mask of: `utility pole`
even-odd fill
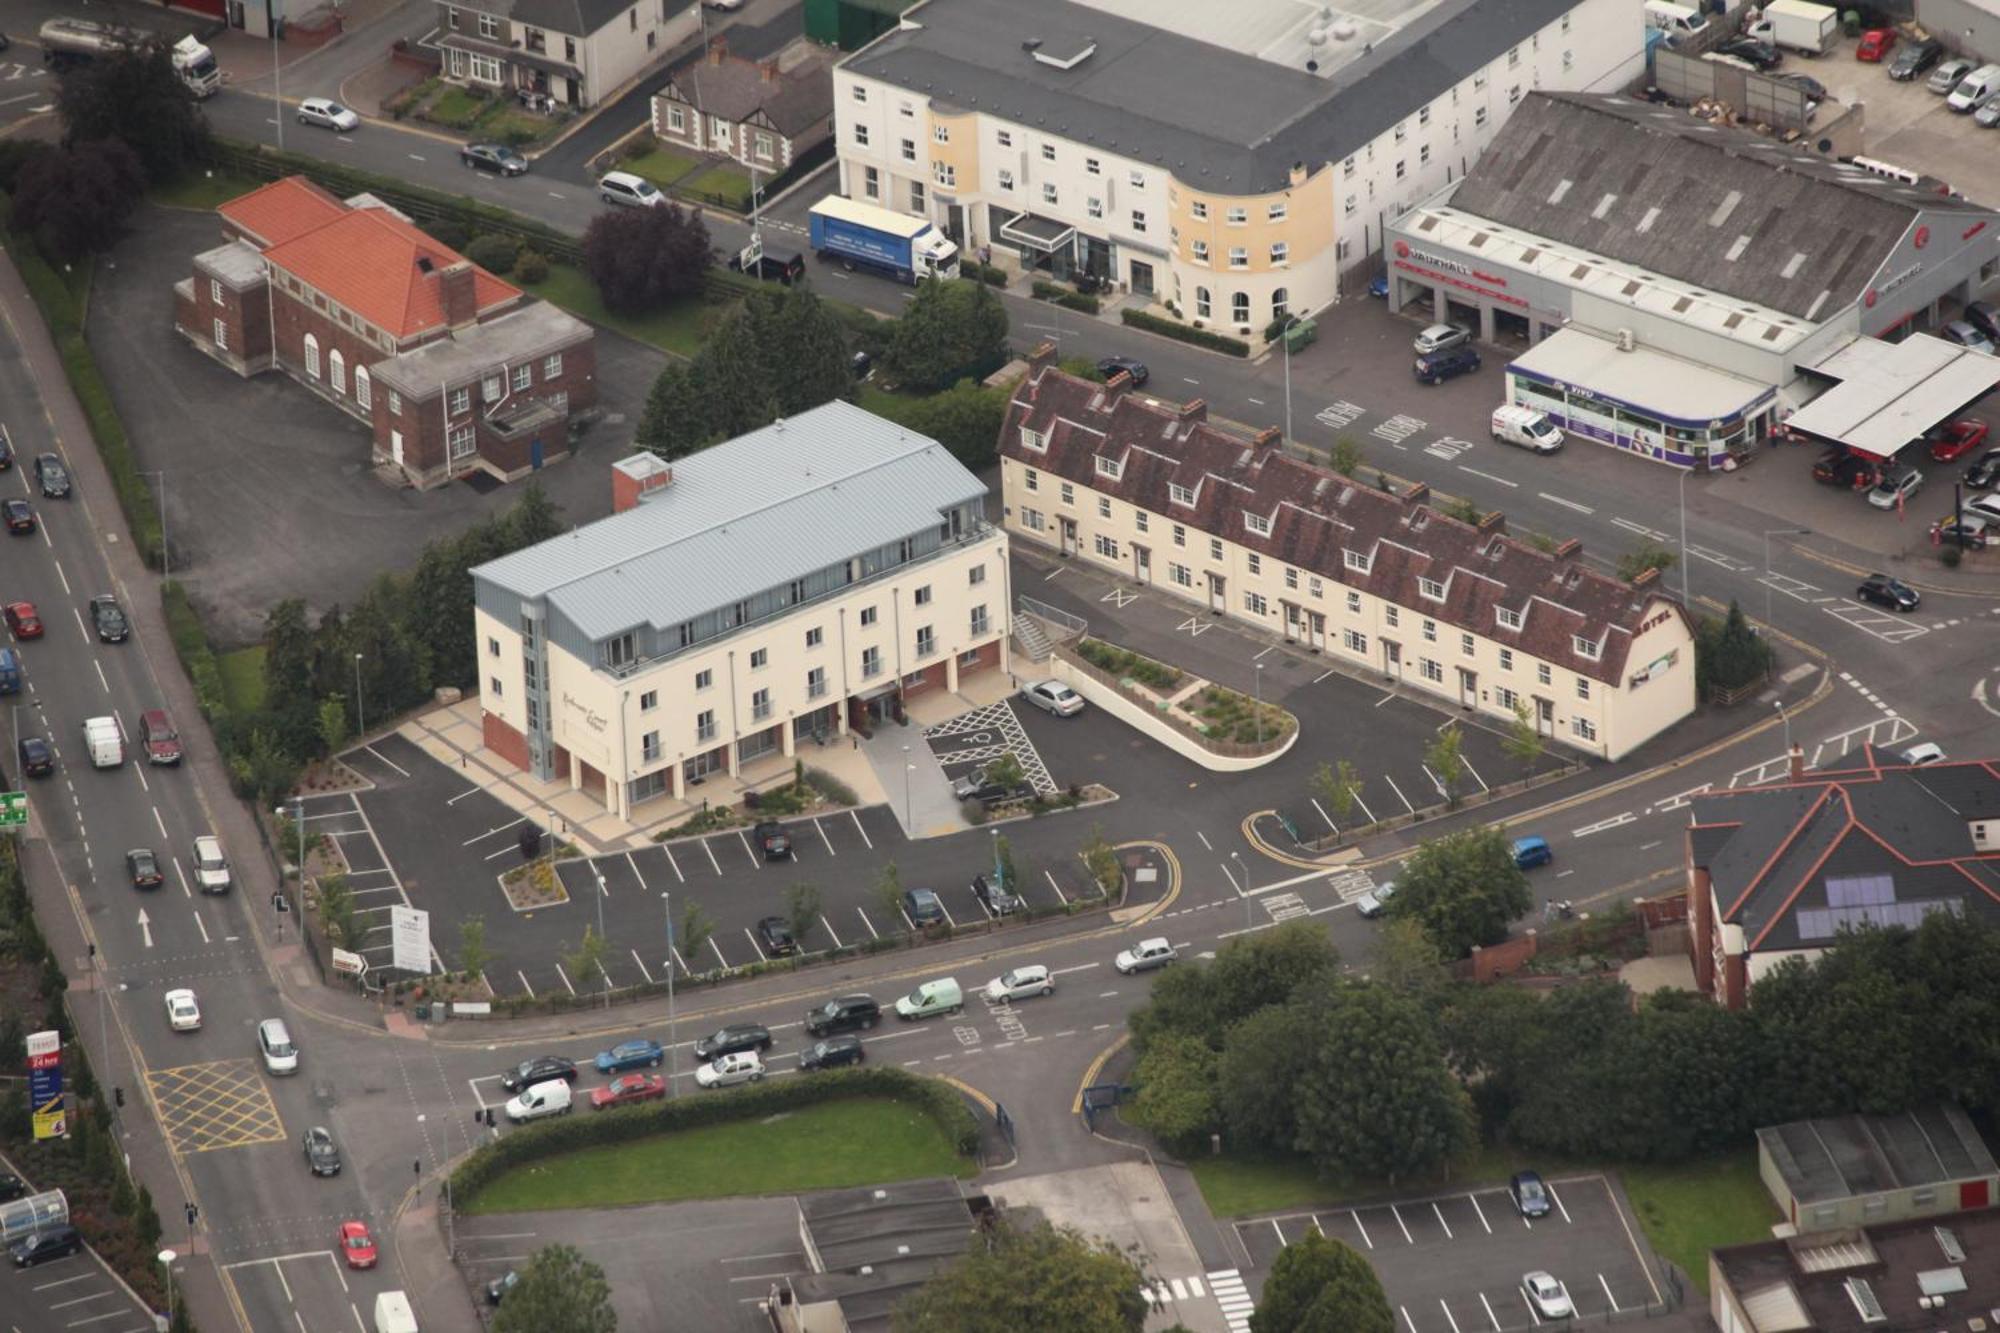
[[[669,952],[667,958],[670,1039],[666,1055],[668,1072],[669,1097],[677,1097],[677,1067],[678,1063],[677,1040],[677,1014],[675,1006],[675,970],[676,960],[670,891],[662,891],[662,895]]]

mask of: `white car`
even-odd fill
[[[1923,742],[1904,750],[1901,756],[1904,762],[1912,766],[1924,766],[1940,762],[1947,758],[1945,751],[1936,742]]]
[[[598,192],[602,201],[607,204],[636,207],[651,207],[664,206],[669,200],[648,180],[635,174],[621,171],[611,171],[598,181]]]
[[[705,1088],[717,1088],[758,1081],[765,1077],[765,1065],[755,1051],[740,1051],[724,1055],[696,1070],[695,1075],[698,1086]]]
[[[1564,1284],[1547,1272],[1538,1270],[1524,1274],[1521,1284],[1523,1293],[1541,1319],[1566,1319],[1573,1316],[1574,1310]]]
[[[1355,900],[1356,910],[1362,917],[1371,919],[1383,916],[1386,912],[1388,903],[1397,893],[1395,881],[1389,881],[1374,887]]]
[[[223,852],[218,838],[213,835],[200,835],[194,840],[193,851],[197,884],[201,892],[214,894],[227,893],[231,887],[232,879],[229,864]]]
[[[2000,494],[1981,494],[1967,499],[1964,503],[1965,510],[1969,513],[1975,514],[1993,523],[2000,523]]]
[[[357,129],[361,122],[357,113],[330,98],[312,97],[304,99],[299,103],[297,118],[301,124],[314,125],[331,129],[338,133]]]
[[[1013,969],[990,981],[982,992],[989,1001],[996,1002],[1048,995],[1053,992],[1054,984],[1047,967],[1039,965],[1029,965]]]
[[[1128,975],[1165,966],[1175,961],[1177,954],[1170,941],[1162,936],[1140,941],[1134,948],[1119,952],[1114,959],[1114,966],[1119,973]]]
[[[166,992],[164,998],[170,1028],[176,1031],[192,1031],[201,1029],[202,1021],[195,993],[192,989],[181,988]]]
[[[1900,503],[1908,500],[1919,488],[1923,479],[1922,473],[1914,468],[1885,476],[1867,492],[1869,505],[1885,510],[1897,508]]]
[[[1072,716],[1082,711],[1086,703],[1081,696],[1061,682],[1052,679],[1038,682],[1027,687],[1021,693],[1028,702],[1045,711],[1058,716]]]

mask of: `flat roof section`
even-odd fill
[[[1693,429],[1750,412],[1774,392],[1770,386],[1662,353],[1641,345],[1626,353],[1617,344],[1573,328],[1558,331],[1509,364],[1508,369],[1548,383],[1583,389],[1597,397],[1637,409],[1664,422]]]
[[[2000,359],[1926,334],[1914,334],[1895,344],[1870,337],[1857,337],[1810,366],[1811,371],[1842,381],[1794,413],[1785,423],[1789,428],[1845,445],[1851,450],[1878,458],[1890,457],[2000,383]]]

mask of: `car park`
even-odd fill
[[[773,820],[764,820],[755,825],[752,835],[753,844],[760,850],[767,861],[793,858],[793,844],[790,836],[781,823]]]
[[[511,1293],[520,1281],[519,1271],[510,1269],[502,1275],[486,1283],[484,1290],[488,1303],[496,1306],[501,1304],[507,1294]]]
[[[1857,588],[1856,598],[1890,609],[1903,612],[1914,611],[1921,605],[1921,597],[1917,590],[1891,576],[1879,572],[1868,574]]]
[[[598,185],[599,198],[606,204],[634,207],[665,206],[669,200],[648,180],[629,172],[613,171],[600,178]]]
[[[1025,965],[1010,970],[991,980],[982,990],[988,1000],[996,1003],[1053,994],[1054,981],[1047,967],[1040,965]]]
[[[38,489],[43,496],[49,498],[67,498],[71,493],[71,481],[65,465],[55,453],[46,452],[37,455],[34,463]]]
[[[947,916],[942,901],[934,890],[927,888],[913,888],[905,891],[902,898],[902,908],[912,925],[919,928],[945,923]]]
[[[1973,60],[1961,58],[1954,58],[1937,64],[1926,83],[1927,90],[1938,96],[1948,95],[1964,77],[1976,67]],[[1891,77],[1906,80],[1914,79],[1917,70],[1901,74],[1906,57],[1928,50],[1930,61],[1939,61],[1943,49],[1936,41],[1930,40],[1905,46],[1898,54],[1889,71]]]
[[[158,859],[152,849],[143,847],[128,850],[125,857],[129,877],[135,888],[148,889],[160,887],[163,882],[163,876]]]
[[[1478,370],[1482,360],[1476,349],[1469,346],[1462,345],[1439,352],[1417,356],[1413,364],[1413,376],[1419,382],[1430,385],[1437,385],[1448,379]]]
[[[896,999],[895,1009],[898,1019],[909,1021],[944,1014],[958,1014],[963,1008],[963,991],[955,978],[942,978],[921,983],[909,993]]]
[[[1868,501],[1871,506],[1884,510],[1897,508],[1915,494],[1923,480],[1922,473],[1913,468],[1907,468],[1897,472],[1886,474],[1868,492]]]
[[[257,1028],[257,1041],[260,1055],[267,1072],[275,1076],[289,1075],[297,1072],[299,1065],[299,1051],[289,1034],[288,1027],[280,1017],[261,1020]]]
[[[507,1101],[502,1112],[510,1122],[517,1124],[552,1116],[567,1115],[573,1108],[573,1093],[569,1083],[559,1078],[532,1084]]]
[[[362,1270],[375,1268],[378,1262],[378,1251],[376,1243],[365,1222],[358,1220],[351,1220],[341,1223],[338,1234],[338,1245],[345,1264],[351,1270]]]
[[[1538,1317],[1543,1320],[1569,1319],[1575,1313],[1566,1289],[1560,1281],[1544,1270],[1524,1274],[1521,1284],[1523,1291]]]
[[[202,1021],[195,992],[190,988],[169,989],[163,997],[170,1028],[175,1031],[194,1031],[201,1029]]]
[[[1175,961],[1177,954],[1170,941],[1163,937],[1143,939],[1130,949],[1121,951],[1114,957],[1114,967],[1119,973],[1129,975],[1166,966]]]
[[[807,1048],[800,1054],[800,1068],[806,1071],[862,1064],[865,1060],[865,1050],[861,1039],[850,1034],[822,1039]]]
[[[993,805],[1007,800],[1031,798],[1035,794],[1032,786],[1026,782],[1010,785],[990,780],[985,769],[976,769],[955,779],[952,788],[954,797],[960,801],[975,800],[984,805]]]
[[[229,892],[233,881],[231,869],[217,837],[210,833],[195,837],[192,852],[197,887],[205,894],[223,894]]]
[[[1923,742],[1903,750],[1901,757],[1906,764],[1919,767],[1926,766],[1944,761],[1947,757],[1946,753],[1936,742]]]
[[[1142,362],[1130,357],[1122,356],[1109,356],[1100,359],[1097,363],[1097,369],[1107,380],[1117,373],[1122,372],[1129,375],[1132,387],[1142,387],[1148,382],[1150,375],[1148,367]]]
[[[18,601],[5,605],[4,618],[9,631],[17,638],[23,640],[41,638],[44,634],[44,628],[34,602]]]
[[[21,535],[32,535],[37,529],[36,517],[32,508],[27,501],[19,498],[8,498],[0,506],[0,510],[4,510],[6,526],[10,534]]]
[[[1895,81],[1911,81],[1938,62],[1942,55],[1943,47],[1935,38],[1927,38],[1904,44],[1896,53],[1887,70],[1888,76]],[[1971,62],[1962,62],[1968,70]]]
[[[1525,1170],[1516,1173],[1511,1177],[1508,1189],[1509,1195],[1519,1215],[1530,1219],[1545,1216],[1551,1211],[1552,1202],[1541,1175],[1533,1170]]]
[[[759,919],[756,930],[763,951],[769,956],[788,956],[798,952],[797,944],[790,925],[785,917],[773,915]]]
[[[468,167],[509,177],[523,175],[529,171],[529,160],[507,145],[491,143],[466,144],[460,151],[461,161]]]
[[[696,1069],[695,1079],[698,1086],[704,1088],[721,1088],[759,1081],[765,1076],[765,1066],[756,1052],[738,1052],[720,1057]]]
[[[21,737],[17,747],[22,772],[26,776],[46,776],[53,773],[55,765],[54,749],[46,739],[37,735]]]
[[[74,1226],[66,1223],[59,1223],[41,1228],[13,1242],[9,1247],[10,1258],[16,1267],[25,1269],[49,1260],[78,1254],[83,1246],[81,1235]]]
[[[182,743],[166,709],[148,709],[142,713],[137,728],[143,750],[149,763],[157,765],[178,765],[183,759]]]
[[[1051,679],[1034,683],[1022,690],[1022,696],[1032,705],[1056,716],[1072,716],[1084,710],[1085,700],[1067,685]]]
[[[725,1054],[748,1050],[768,1051],[773,1043],[773,1035],[764,1025],[755,1023],[740,1023],[726,1026],[696,1041],[693,1048],[697,1060],[706,1062]]]
[[[1553,859],[1552,850],[1546,840],[1540,836],[1528,835],[1513,840],[1511,850],[1518,869],[1525,870],[1552,863]]]
[[[330,1130],[323,1126],[313,1126],[304,1132],[301,1142],[302,1152],[312,1174],[316,1176],[334,1176],[340,1173],[343,1165],[341,1153]]]
[[[92,599],[90,604],[91,620],[99,642],[114,643],[124,643],[129,636],[129,622],[114,596],[109,594],[101,594]]]
[[[1861,33],[1856,46],[1856,59],[1861,62],[1878,63],[1887,58],[1896,45],[1897,35],[1893,28],[1875,28]]]
[[[563,1057],[546,1055],[525,1061],[502,1073],[499,1080],[503,1089],[511,1093],[540,1082],[555,1080],[574,1083],[579,1076],[575,1062]]]
[[[807,1012],[804,1025],[808,1034],[818,1038],[833,1033],[875,1028],[880,1022],[880,1008],[871,996],[857,994],[834,998]]]
[[[358,114],[333,99],[321,97],[309,97],[300,101],[297,113],[298,123],[330,129],[339,134],[357,129],[361,121]]]
[[[1467,326],[1450,323],[1436,323],[1426,327],[1413,338],[1413,351],[1419,355],[1433,354],[1471,341],[1471,331]]]
[[[667,1095],[664,1076],[638,1073],[620,1075],[608,1083],[592,1090],[589,1097],[592,1108],[598,1110],[652,1100],[662,1099]]]
[[[1024,906],[1023,899],[1008,891],[982,873],[974,876],[970,886],[973,895],[992,916],[1002,917],[1014,914]]]
[[[1378,918],[1386,914],[1389,903],[1397,893],[1395,881],[1390,881],[1376,886],[1363,894],[1356,901],[1356,910],[1360,916],[1371,919]]]
[[[596,1055],[595,1066],[601,1074],[616,1074],[643,1067],[657,1069],[664,1059],[664,1048],[658,1043],[649,1039],[637,1038],[620,1043]]]
[[[1988,422],[1975,418],[1962,418],[1942,423],[1927,431],[1924,437],[1931,459],[1938,462],[1952,461],[1970,452],[1984,442],[1989,432]]]

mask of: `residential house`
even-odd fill
[[[511,94],[519,91],[539,94],[558,104],[583,110],[598,105],[699,29],[699,0],[437,0],[438,26],[431,37],[443,51],[442,75],[451,82]]]
[[[799,39],[766,59],[752,61],[728,53],[726,34],[713,37],[705,58],[678,69],[651,101],[651,127],[655,137],[671,145],[729,157],[766,177],[784,171],[809,150],[829,139],[832,133],[832,54]]]

